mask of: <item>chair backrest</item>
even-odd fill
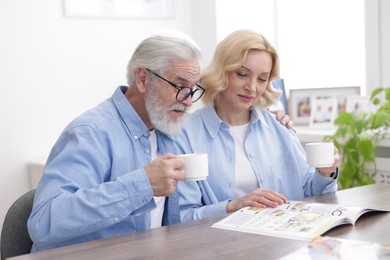
[[[26,193],[20,197],[12,204],[7,213],[3,223],[1,235],[1,259],[3,259],[24,254],[30,253],[32,245],[32,241],[29,235],[27,228],[27,221],[32,209],[33,202],[35,193],[35,189]]]

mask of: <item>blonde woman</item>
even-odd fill
[[[239,30],[229,35],[217,46],[213,59],[208,67],[206,67],[201,76],[201,84],[206,90],[202,98],[205,107],[195,112],[186,123],[184,130],[177,138],[182,153],[197,152],[206,152],[209,157],[209,176],[205,181],[193,182],[180,182],[178,185],[181,221],[193,220],[211,216],[222,215],[235,211],[245,206],[266,207],[274,207],[289,200],[337,191],[339,155],[335,148],[335,162],[332,167],[317,169],[309,167],[306,162],[305,153],[296,135],[292,130],[281,125],[266,108],[277,102],[280,93],[271,87],[271,81],[279,76],[279,60],[276,50],[261,34],[247,30]]]

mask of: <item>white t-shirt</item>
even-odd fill
[[[230,132],[234,139],[235,145],[236,160],[235,165],[235,198],[241,197],[247,194],[257,188],[258,188],[257,180],[255,174],[246,154],[245,149],[245,138],[247,134],[249,127],[249,123],[239,126],[230,126]]]
[[[154,197],[155,202],[157,207],[151,211],[151,228],[155,228],[163,226],[162,225],[162,219],[164,211],[165,199],[165,197]],[[159,156],[159,152],[157,149],[157,140],[155,130],[149,131],[150,135],[151,149],[152,156],[152,160],[158,157]]]

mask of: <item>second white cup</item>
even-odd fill
[[[311,166],[318,168],[326,167],[330,167],[333,165],[334,161],[334,144],[331,142],[317,142],[315,143],[307,143],[306,146],[306,153],[307,163]]]
[[[183,169],[185,176],[185,180],[188,181],[195,181],[202,180],[206,179],[209,174],[208,167],[208,157],[206,153],[193,153],[189,154],[183,154],[178,156],[183,159],[184,163],[184,167]]]

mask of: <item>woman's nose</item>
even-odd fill
[[[256,80],[250,80],[247,84],[248,91],[249,90],[254,91],[256,91],[257,85],[257,84]]]

